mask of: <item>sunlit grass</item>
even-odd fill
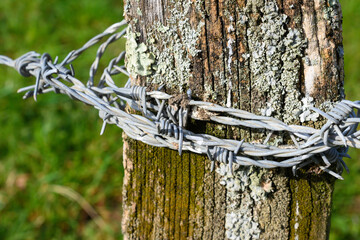
[[[109,127],[103,136],[98,136],[102,124],[95,109],[70,99],[65,95],[48,94],[39,96],[36,104],[32,99],[22,100],[20,95],[15,93],[17,89],[33,83],[34,79],[24,79],[15,70],[1,67],[0,74],[0,239],[117,239],[121,237],[121,189],[123,173],[121,131],[116,127]],[[48,1],[43,0],[23,1],[1,0],[0,5],[0,54],[6,54],[14,58],[32,50],[42,53],[47,52],[53,56],[65,57],[68,52],[79,47],[96,34],[100,33],[108,26],[122,18],[122,1],[83,0],[75,1],[68,0]],[[97,49],[93,49],[76,61],[75,65],[76,69],[89,69]],[[115,54],[104,57],[103,68],[106,62],[123,48],[123,43],[117,43],[109,51]],[[76,76],[80,79],[87,80],[88,71],[78,71]]]

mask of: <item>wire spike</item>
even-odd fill
[[[350,173],[350,171],[346,163],[341,159],[339,159],[340,162],[345,169],[348,174]]]
[[[267,136],[263,144],[266,145],[268,141],[269,141],[273,134],[273,131],[270,131]]]
[[[325,172],[333,176],[338,179],[343,180],[345,179],[340,175],[329,169],[322,166],[319,167]]]
[[[328,159],[325,154],[321,153],[320,156],[321,156],[323,160],[326,165],[326,167],[327,169],[330,165],[331,167],[331,164],[329,160]]]
[[[182,110],[180,107],[179,114],[179,155],[183,154],[182,153],[183,141],[183,132],[182,123],[183,125],[182,116]]]
[[[347,147],[347,142],[344,135],[343,134],[338,125],[334,125],[335,130],[338,134],[343,142],[345,147]]]
[[[215,161],[212,161],[211,163],[211,167],[210,171],[213,172],[215,168]]]
[[[229,156],[229,166],[231,175],[234,176],[233,163],[234,158],[234,154],[231,150]]]
[[[239,143],[234,153],[236,154],[234,155],[237,155],[241,148],[245,140],[243,138]]]
[[[37,96],[40,83],[40,79],[41,73],[42,72],[38,71],[36,78],[35,88],[34,89],[33,96],[35,101],[37,101]]]
[[[166,85],[162,84],[163,85],[159,86],[158,90],[157,88],[158,91],[162,90],[162,88]]]
[[[208,146],[206,146],[206,153],[210,161],[213,161],[213,159]]]
[[[300,145],[296,139],[296,138],[293,133],[290,133],[290,136],[293,142],[298,149],[300,149]]]
[[[345,157],[351,159],[352,157],[347,153],[340,153],[338,154],[342,157]]]
[[[325,129],[323,136],[322,136],[324,143],[326,146],[330,146],[328,140],[329,133],[329,129],[327,129],[326,131]]]
[[[76,51],[74,50],[72,51],[71,51],[59,65],[62,66],[66,65],[68,61],[73,55]]]
[[[156,118],[157,122],[159,120],[162,114],[163,110],[165,106],[165,100],[162,100],[161,105],[160,104],[159,108]]]
[[[106,127],[107,122],[105,121],[107,120],[104,120],[102,126],[100,133],[100,135],[103,135]]]
[[[294,175],[296,178],[297,174],[296,173],[297,169],[297,165],[294,165],[292,168],[293,177]]]
[[[73,64],[68,65],[70,66],[71,76],[75,77],[73,76],[75,76],[75,71],[73,65]]]

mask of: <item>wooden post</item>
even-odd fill
[[[326,110],[329,102],[343,98],[343,81],[342,18],[340,5],[337,0],[232,0],[226,1],[200,0],[125,0],[125,16],[129,23],[127,51],[127,65],[134,82],[152,89],[164,84],[166,92],[176,96],[179,101],[191,92],[192,99],[200,99],[277,118],[287,123],[300,124],[298,113],[306,102],[313,102],[316,106]],[[301,170],[295,178],[289,169],[273,169],[269,170],[252,167],[238,167],[233,178],[227,174],[225,166],[218,165],[216,172],[210,172],[210,161],[204,156],[185,152],[180,156],[176,151],[148,146],[124,136],[124,165],[125,169],[123,233],[126,239],[325,239],[329,236],[331,200],[335,178],[322,173],[316,166]],[[225,138],[242,139],[249,141],[264,141],[265,132],[223,126],[204,121],[191,121],[187,128],[196,132],[204,132]],[[313,122],[315,116],[310,116],[304,124],[320,127],[323,122]],[[272,139],[272,144],[286,143],[287,139],[280,135]]]

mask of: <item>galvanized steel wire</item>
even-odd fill
[[[124,87],[117,87],[114,77],[119,74],[129,75],[125,67],[118,64],[125,58],[125,52],[121,52],[116,58],[112,59],[104,70],[97,84],[93,80],[99,67],[99,63],[107,47],[125,35],[126,31],[126,22],[122,21],[109,27],[102,33],[91,39],[79,49],[70,52],[63,61],[59,62],[57,56],[54,61],[49,54],[27,53],[15,60],[5,56],[0,56],[0,63],[14,68],[25,77],[34,76],[36,80],[34,85],[22,88],[17,92],[25,92],[24,98],[33,97],[36,101],[37,95],[49,92],[61,93],[92,106],[99,111],[99,115],[103,120],[102,135],[107,124],[114,124],[123,129],[126,134],[132,138],[153,146],[162,147],[178,150],[180,155],[184,150],[200,154],[207,154],[212,163],[212,170],[217,162],[227,163],[232,171],[233,163],[246,166],[256,166],[264,168],[274,168],[279,167],[292,168],[295,175],[297,169],[313,164],[319,165],[322,170],[340,179],[343,168],[348,169],[342,157],[350,157],[347,153],[349,147],[360,148],[360,133],[357,129],[360,119],[360,101],[353,101],[344,100],[335,104],[332,110],[326,113],[315,107],[309,109],[318,113],[328,121],[321,129],[297,125],[288,125],[281,121],[271,117],[259,116],[243,110],[225,107],[208,102],[189,100],[187,108],[176,106],[170,106],[168,102],[172,97],[159,89],[154,91],[147,91],[146,87],[131,85],[130,79]],[[246,142],[229,139],[223,139],[207,134],[197,134],[186,129],[186,122],[189,117],[197,119],[193,111],[203,110],[212,122],[237,127],[262,130],[269,133],[263,143]],[[86,50],[107,37],[98,49],[95,59],[90,69],[89,79],[86,84],[75,77],[74,69],[71,63]],[[273,146],[267,143],[275,132],[287,133],[294,145]],[[128,113],[124,108],[129,105],[134,111],[141,111],[141,115]]]

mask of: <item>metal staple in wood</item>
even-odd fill
[[[119,74],[129,75],[125,67],[118,64],[125,58],[125,52],[121,52],[116,58],[112,59],[102,74],[96,86],[94,77],[98,70],[100,60],[108,46],[125,35],[126,31],[126,22],[122,21],[111,26],[102,33],[89,40],[85,45],[78,49],[70,52],[60,64],[57,57],[53,61],[49,54],[27,53],[15,60],[5,56],[0,56],[0,63],[14,68],[22,75],[26,77],[34,76],[36,80],[34,85],[22,88],[17,92],[25,92],[24,98],[32,97],[36,100],[37,95],[49,92],[67,94],[70,98],[78,100],[94,107],[99,111],[99,115],[103,120],[102,135],[107,124],[114,124],[121,128],[130,137],[156,147],[165,147],[178,150],[180,155],[183,150],[199,154],[207,154],[212,163],[213,170],[216,162],[228,164],[232,172],[233,164],[266,168],[274,168],[279,167],[292,168],[295,175],[297,169],[313,164],[319,165],[321,169],[337,178],[342,179],[341,174],[344,168],[349,171],[342,158],[349,157],[347,151],[349,147],[360,148],[360,133],[357,129],[360,119],[360,101],[354,101],[343,100],[335,104],[332,110],[326,113],[315,107],[310,107],[310,110],[317,112],[328,121],[321,129],[297,125],[288,125],[281,121],[271,117],[259,116],[243,110],[225,107],[209,102],[190,100],[186,109],[178,106],[170,106],[168,100],[173,97],[160,90],[147,91],[146,87],[131,85],[130,78],[124,87],[118,87],[113,77]],[[222,139],[211,135],[194,133],[186,129],[187,117],[195,118],[191,113],[196,109],[201,109],[208,113],[212,122],[225,125],[245,128],[262,130],[269,133],[263,143],[254,143],[229,139]],[[99,47],[94,61],[90,69],[89,79],[86,84],[76,78],[71,63],[85,51],[110,35]],[[268,143],[272,135],[277,132],[281,132],[287,134],[294,144],[290,145],[273,146]],[[136,111],[140,111],[142,115],[132,114],[125,111],[126,104]]]

